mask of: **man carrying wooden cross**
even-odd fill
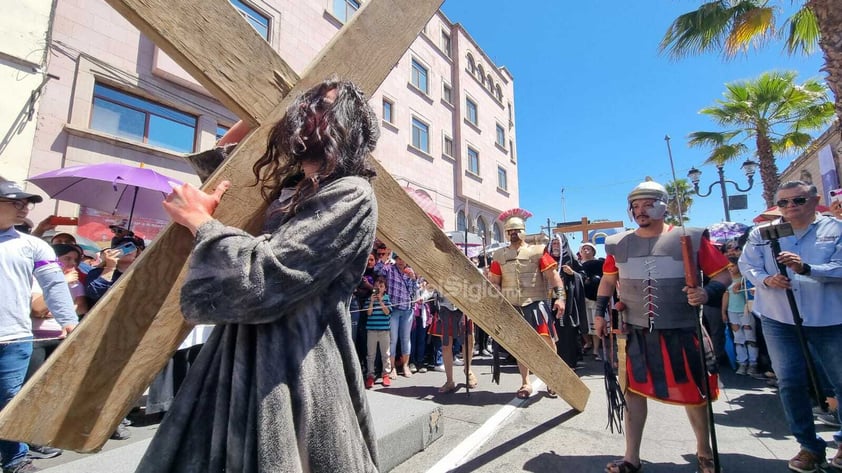
[[[350,329],[349,300],[363,270],[374,238],[378,208],[369,181],[373,174],[366,156],[373,149],[379,136],[378,121],[361,91],[349,81],[327,80],[297,98],[271,132],[267,149],[255,166],[255,174],[268,204],[263,232],[256,237],[215,220],[212,215],[229,184],[226,180],[210,195],[186,184],[175,188],[163,204],[175,223],[185,226],[196,238],[181,296],[182,313],[189,322],[218,324],[193,366],[139,466],[138,473],[291,472],[377,472],[376,443],[359,364]]]

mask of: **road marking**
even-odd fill
[[[526,400],[515,398],[504,406],[457,446],[447,455],[429,469],[426,473],[445,473],[459,467],[470,459],[500,428],[508,419]],[[546,384],[537,378],[532,383],[533,391],[531,396],[535,396],[545,388]]]

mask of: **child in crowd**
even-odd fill
[[[722,319],[724,323],[729,324],[734,336],[734,341],[738,368],[736,373],[740,375],[759,376],[760,374],[757,365],[758,350],[756,342],[755,321],[747,306],[747,293],[746,280],[742,277],[738,265],[731,263],[728,268],[733,281],[723,296],[722,307]]]
[[[387,290],[387,282],[385,277],[379,275],[375,281],[374,288],[367,302],[367,312],[368,318],[366,323],[367,335],[367,374],[365,382],[366,389],[372,388],[375,382],[374,369],[374,364],[379,344],[383,365],[382,386],[390,386],[391,382],[389,375],[392,369],[390,358],[390,300]]]

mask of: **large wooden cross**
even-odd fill
[[[589,232],[592,230],[604,229],[623,228],[623,222],[619,221],[615,221],[597,222],[591,223],[587,217],[582,217],[581,222],[566,222],[555,225],[557,226],[553,229],[553,233],[570,233],[580,231],[582,232],[582,242],[587,242],[589,237]]]
[[[167,53],[227,107],[255,128],[204,186],[212,189],[224,178],[233,182],[214,215],[223,223],[252,231],[260,227],[266,205],[253,186],[252,163],[263,153],[270,126],[281,118],[290,100],[332,74],[355,81],[369,96],[376,90],[441,4],[441,0],[369,0],[313,61],[300,79],[262,38],[250,29],[227,0],[106,0],[112,6]],[[171,224],[111,290],[0,414],[0,438],[54,446],[84,452],[98,451],[135,401],[169,359],[190,329],[179,313],[178,296],[193,238],[183,227]],[[584,410],[590,391],[479,273],[375,159],[370,157],[379,175],[373,183],[379,206],[378,235],[466,312],[505,349],[527,365],[576,410]]]

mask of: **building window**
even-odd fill
[[[485,71],[484,70],[483,66],[480,64],[477,68],[477,74],[479,75],[479,79],[482,86],[485,87],[486,83]]]
[[[412,120],[412,146],[417,149],[429,154],[429,125],[413,117]]]
[[[449,57],[451,57],[451,50],[452,44],[450,35],[443,30],[441,33],[441,46],[444,53]]]
[[[498,83],[495,87],[496,91],[496,97],[498,101],[502,102],[502,92],[501,88],[499,84]]]
[[[445,83],[443,84],[442,99],[447,103],[451,104],[453,103],[452,96],[452,88],[449,84]]]
[[[230,2],[259,34],[268,41],[269,37],[269,18],[250,6],[240,0],[229,0]]]
[[[453,157],[454,152],[453,149],[453,142],[452,138],[446,135],[445,135],[443,139],[443,153],[444,155],[449,157]]]
[[[360,2],[356,0],[333,0],[333,15],[343,23],[347,22],[356,12],[361,6]]]
[[[100,84],[95,83],[90,128],[130,140],[136,141],[176,152],[193,152],[197,125],[196,117],[134,95]]]
[[[466,217],[464,211],[461,210],[457,212],[456,219],[456,230],[458,231],[462,231],[462,232],[466,231],[467,225]]]
[[[499,147],[504,148],[505,148],[506,143],[505,130],[500,124],[496,124],[496,143]]]
[[[476,175],[480,175],[479,168],[479,152],[471,147],[468,147],[468,171]]]
[[[502,166],[498,166],[497,178],[498,180],[497,187],[503,190],[507,190],[507,172]]]
[[[484,241],[486,240],[487,236],[487,225],[483,217],[479,216],[478,218],[477,216],[476,231],[477,235]]]
[[[468,72],[473,75],[476,71],[476,66],[475,61],[471,54],[469,52],[467,55],[468,68]]]
[[[385,98],[383,98],[382,103],[382,117],[383,121],[388,122],[386,123],[394,124],[393,108],[394,104],[392,101]]]
[[[477,105],[474,101],[469,98],[466,98],[466,108],[467,118],[470,123],[477,125],[478,123],[478,114]]]
[[[510,139],[509,142],[509,149],[510,159],[515,162],[514,148],[513,144],[513,140]]]
[[[411,82],[416,88],[420,90],[426,94],[428,94],[428,70],[421,63],[414,59],[412,61]]]
[[[501,242],[503,241],[503,237],[502,232],[498,224],[494,224],[493,227],[493,238],[495,242]]]
[[[493,85],[494,87],[493,80],[491,74],[488,74],[487,77],[487,84],[489,91],[493,91]]]
[[[217,125],[216,134],[216,140],[218,141],[228,132],[229,128],[221,125]]]

